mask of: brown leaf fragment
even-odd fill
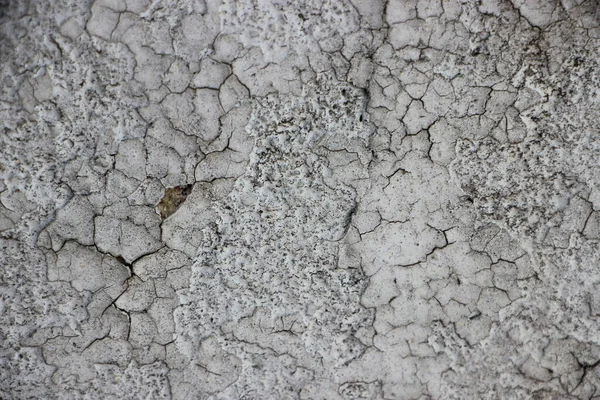
[[[186,200],[187,196],[191,193],[193,185],[185,185],[171,188],[167,188],[163,197],[157,206],[158,211],[161,216],[163,220],[174,214],[181,205]]]

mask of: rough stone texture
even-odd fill
[[[600,394],[600,6],[595,0],[102,0],[0,1],[0,399],[593,399]]]

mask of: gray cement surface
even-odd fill
[[[600,2],[589,0],[0,0],[0,399],[9,399],[600,399]]]

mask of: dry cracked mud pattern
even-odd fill
[[[0,0],[0,399],[315,399],[600,399],[600,2],[593,0]]]

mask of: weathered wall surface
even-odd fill
[[[600,395],[600,5],[594,0],[106,0],[2,1],[0,7],[0,395],[1,399],[587,399]]]

